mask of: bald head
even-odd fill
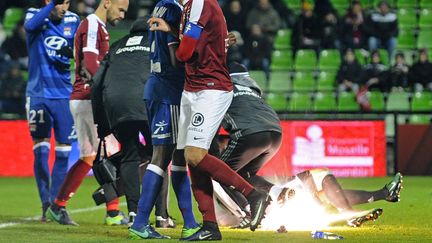
[[[110,25],[114,26],[119,22],[124,19],[129,5],[129,0],[101,0],[101,1],[98,8],[103,8],[106,13],[106,20]]]

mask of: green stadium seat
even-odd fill
[[[417,6],[417,1],[415,0],[396,0],[397,9],[398,8],[416,8]]]
[[[3,27],[7,35],[9,36],[12,34],[13,30],[18,22],[24,17],[24,10],[21,8],[7,8],[4,14],[3,23]]]
[[[425,30],[421,30],[419,33],[417,45],[418,48],[431,48],[432,46],[432,29],[429,29]]]
[[[272,71],[289,70],[292,68],[292,52],[289,50],[274,50],[272,54],[272,58],[271,69]]]
[[[278,29],[277,36],[276,34],[274,45],[275,49],[289,49],[291,46],[291,30],[287,29],[280,29],[279,31]]]
[[[355,56],[357,60],[361,65],[365,65],[369,61],[368,57],[363,54],[367,52],[368,51],[363,51],[359,49],[354,50]]]
[[[413,95],[412,100],[411,107],[412,111],[432,111],[432,94],[429,92],[417,92]]]
[[[392,111],[396,110],[401,111],[408,111],[410,108],[409,99],[409,95],[407,92],[403,91],[393,91],[395,92],[391,92],[388,97],[386,110],[388,111]]]
[[[372,110],[377,111],[381,111],[385,109],[385,105],[384,96],[382,92],[378,91],[372,91],[367,93],[371,107]]]
[[[413,8],[400,8],[397,13],[398,17],[398,21],[400,26],[403,27],[416,27],[417,25],[417,17],[416,12],[417,10]]]
[[[318,78],[317,85],[317,90],[319,91],[323,91],[334,90],[335,87],[336,71],[321,71]]]
[[[405,49],[415,49],[417,45],[414,33],[412,28],[400,28],[399,33],[397,44],[398,48]]]
[[[317,56],[315,51],[313,50],[298,50],[296,54],[295,63],[295,69],[298,70],[312,70],[316,69],[317,65]]]
[[[338,95],[338,106],[337,106],[339,111],[358,111],[359,109],[359,105],[356,101],[356,98],[354,93],[352,92],[340,92]]]
[[[287,71],[272,71],[270,77],[269,90],[270,92],[275,91],[289,91],[290,89],[290,73]]]
[[[293,86],[292,87],[294,91],[314,91],[315,89],[315,81],[314,72],[305,72],[297,71],[294,76],[293,82]]]
[[[419,2],[420,6],[422,9],[425,8],[432,8],[432,0],[420,0]]]
[[[302,0],[284,0],[285,5],[294,10],[299,11],[301,8]]]
[[[365,9],[373,7],[373,1],[371,0],[360,0],[361,4],[363,7]]]
[[[409,119],[409,122],[412,124],[428,124],[432,123],[432,121],[431,123],[432,117],[429,115],[411,115]]]
[[[269,93],[266,98],[267,103],[275,110],[278,111],[285,111],[287,107],[287,100],[285,95],[280,93]]]
[[[319,61],[319,66],[321,70],[336,70],[338,69],[341,62],[341,58],[339,50],[323,50],[322,52],[321,50]]]
[[[432,27],[432,9],[422,9],[420,13],[419,25],[420,29],[427,29]]]
[[[389,56],[387,50],[383,49],[379,49],[379,53],[381,58],[381,60],[383,64],[388,66],[390,61],[392,61],[389,58]]]
[[[295,92],[291,94],[289,104],[289,110],[292,111],[310,111],[312,108],[312,104],[309,93],[303,93]]]
[[[266,80],[264,71],[260,70],[249,70],[250,77],[255,80],[260,87],[264,90],[267,88],[265,79]]]
[[[335,110],[337,109],[337,105],[335,95],[333,92],[319,92],[315,94],[314,104],[313,107],[315,111],[328,111]]]

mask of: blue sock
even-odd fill
[[[57,196],[59,190],[62,184],[67,173],[68,165],[68,160],[71,149],[71,146],[62,146],[60,147],[56,147],[55,156],[55,160],[52,172],[51,179],[50,198],[52,202]]]
[[[178,201],[178,205],[183,217],[184,221],[184,228],[193,228],[199,226],[199,225],[196,221],[193,213],[192,200],[191,187],[189,178],[187,174],[187,166],[178,166],[172,165],[171,175],[172,185],[174,189]]]
[[[164,171],[159,167],[153,164],[149,164],[146,170],[142,180],[142,190],[139,202],[138,203],[138,211],[133,224],[132,229],[139,230],[143,227],[149,224],[149,217],[155,203],[157,197],[161,189]]]
[[[36,181],[39,193],[40,199],[43,205],[50,202],[49,193],[50,183],[49,185],[50,178],[50,174],[48,165],[48,161],[50,150],[50,142],[41,142],[33,145],[34,161],[34,174]]]

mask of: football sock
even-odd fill
[[[252,191],[254,190],[253,186],[250,184],[238,174],[229,167],[226,163],[219,159],[211,155],[206,154],[200,163],[195,168],[203,172],[204,172],[212,178],[223,185],[230,187],[232,187],[246,196]]]
[[[322,186],[326,196],[333,206],[340,210],[352,210],[352,208],[349,202],[344,193],[344,191],[333,175],[326,175],[323,180],[322,182]]]
[[[68,201],[74,194],[91,168],[91,166],[82,160],[80,158],[70,169],[66,176],[66,177],[60,189],[56,199],[54,201],[55,204],[59,206],[65,207]]]
[[[41,202],[42,204],[49,203],[50,201],[49,187],[50,187],[49,180],[50,182],[50,174],[48,165],[48,161],[50,150],[50,142],[41,142],[33,145],[34,161],[34,170],[35,178],[37,185]]]
[[[132,227],[138,230],[145,226],[149,224],[149,217],[154,205],[162,184],[163,176],[164,171],[159,167],[155,165],[151,164],[147,166],[146,171],[142,180],[142,190],[140,199],[138,203],[138,211],[134,223]]]
[[[163,178],[162,183],[158,197],[156,198],[155,207],[155,214],[156,216],[160,216],[166,219],[168,218],[168,211],[167,207],[169,194],[168,187],[169,189],[169,180],[167,171],[165,171],[163,175]]]
[[[118,214],[119,208],[119,198],[115,198],[117,199],[114,199],[106,203],[106,207],[107,213],[111,211],[117,211],[117,214],[115,216]]]
[[[69,155],[71,151],[71,146],[59,146],[55,148],[55,160],[52,172],[51,179],[52,183],[51,184],[50,192],[51,200],[55,199],[64,180],[67,173],[68,165],[68,161]]]
[[[184,221],[184,228],[193,228],[199,226],[195,219],[193,212],[192,201],[192,196],[190,187],[191,187],[189,178],[187,174],[187,166],[180,166],[172,165],[171,170],[171,175],[172,185],[176,195],[178,203],[178,206],[182,214]]]
[[[350,204],[351,205],[356,205],[361,204],[368,203],[380,200],[384,200],[388,194],[388,190],[384,188],[383,189],[371,192],[367,191],[355,190],[344,190],[344,193]]]
[[[210,177],[200,171],[195,167],[189,166],[192,182],[192,187],[193,193],[198,204],[199,211],[201,212],[204,221],[212,222],[216,223],[217,222],[215,213],[215,209],[213,199],[213,185]]]

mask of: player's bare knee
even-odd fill
[[[186,163],[184,154],[184,150],[175,150],[173,153],[172,164],[178,166],[186,166]]]
[[[152,157],[151,164],[155,165],[164,170],[168,167],[169,162],[171,161],[173,150],[174,149],[173,145],[157,145],[153,147],[153,153]]]
[[[87,156],[79,158],[87,164],[91,166],[93,166],[93,163],[96,157],[97,156]]]
[[[194,166],[194,167],[198,165],[202,160],[208,152],[207,150],[201,148],[195,147],[186,147],[185,150],[185,159],[188,164]]]

